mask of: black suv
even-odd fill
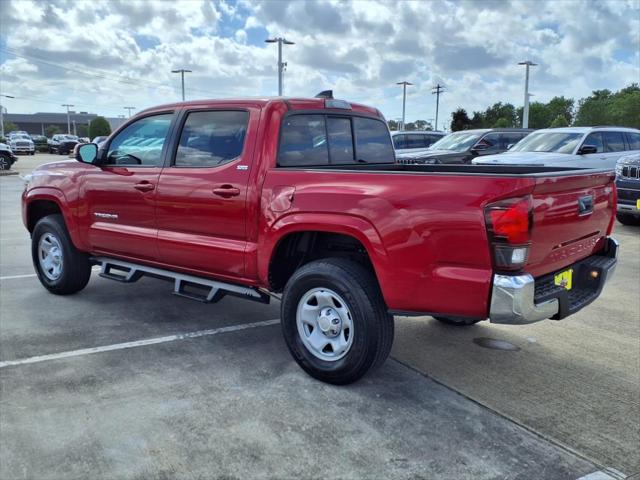
[[[67,154],[71,153],[79,142],[78,137],[74,135],[64,134],[55,134],[52,138],[48,143],[49,153]]]
[[[480,155],[492,155],[507,151],[513,144],[517,143],[534,130],[532,129],[497,129],[483,129],[465,130],[452,133],[444,137],[425,150],[415,153],[401,153],[396,155],[398,163],[443,164],[470,164],[472,159]]]
[[[636,154],[628,155],[619,159],[616,166],[616,183],[618,199],[617,214],[618,221],[625,225],[640,225],[640,154]]]

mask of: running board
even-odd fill
[[[171,271],[104,257],[95,257],[91,259],[101,267],[100,277],[124,283],[132,283],[144,276],[148,276],[173,281],[174,287],[172,294],[205,303],[216,303],[227,294],[233,295],[267,304],[270,302],[270,296],[263,292],[253,288],[218,281]]]

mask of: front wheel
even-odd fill
[[[6,156],[2,155],[0,155],[0,170],[9,170],[11,167],[11,161]]]
[[[67,230],[62,216],[57,214],[44,217],[36,224],[32,236],[32,258],[39,279],[43,286],[52,293],[60,295],[66,295],[75,293],[83,289],[88,283],[91,272],[91,266],[88,255],[77,250],[73,244]]]
[[[356,262],[340,258],[329,258],[308,263],[295,272],[285,287],[281,306],[282,328],[285,341],[296,362],[310,375],[322,381],[334,384],[346,384],[354,382],[383,363],[388,356],[393,342],[394,328],[393,318],[388,312],[375,277],[372,272]]]

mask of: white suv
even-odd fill
[[[622,127],[568,127],[564,128],[543,129],[535,131],[516,144],[507,152],[497,155],[484,156],[473,160],[472,164],[505,164],[536,165],[585,168],[606,168],[615,169],[616,163],[620,157],[636,152],[640,152],[640,130]]]

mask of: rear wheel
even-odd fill
[[[617,213],[616,217],[618,221],[624,225],[631,225],[636,226],[640,225],[640,217],[634,215],[622,213]]]
[[[388,356],[393,342],[394,327],[393,318],[388,312],[375,277],[371,272],[357,262],[339,258],[330,258],[312,262],[305,265],[295,272],[285,287],[282,304],[282,327],[285,341],[296,362],[309,374],[315,378],[332,384],[346,384],[354,382],[383,363]]]
[[[482,320],[462,317],[450,317],[434,316],[433,318],[443,323],[456,326],[468,326],[473,325]]]
[[[72,243],[62,216],[57,214],[45,217],[38,221],[32,235],[32,258],[39,280],[46,289],[55,294],[66,295],[75,293],[83,289],[88,283],[91,272],[91,267],[88,255],[77,250]]]

